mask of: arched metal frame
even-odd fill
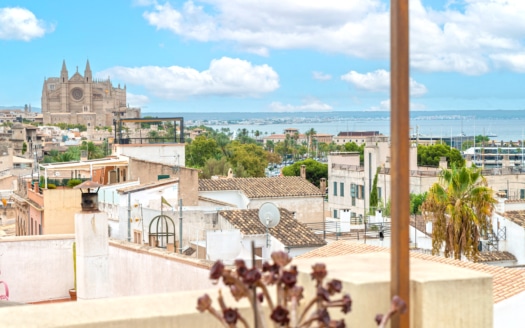
[[[161,214],[153,218],[149,225],[148,234],[149,242],[150,246],[161,248],[168,248],[169,242],[170,237],[173,237],[173,249],[175,252],[175,242],[176,244],[175,235],[175,226],[174,222],[171,217]],[[171,233],[169,227],[170,223],[172,228],[172,232]],[[155,231],[152,230],[155,224]]]

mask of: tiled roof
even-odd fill
[[[520,226],[525,228],[525,211],[506,211],[503,215],[504,217],[508,219],[514,223],[519,225]]]
[[[493,291],[494,303],[497,303],[525,291],[525,270],[507,268],[466,261],[455,260],[450,258],[429,255],[415,252],[410,253],[411,258],[415,258],[454,266],[473,270],[490,274],[493,278]],[[363,253],[380,252],[390,252],[389,248],[368,245],[352,241],[336,241],[325,246],[299,256],[297,258],[308,258],[317,257],[317,258],[338,256],[342,255]]]
[[[305,247],[324,246],[326,242],[303,224],[295,219],[290,211],[280,208],[280,223],[276,226],[269,229],[269,233],[285,245],[289,247]],[[218,211],[219,215],[229,221],[235,228],[239,229],[243,235],[261,235],[266,233],[266,228],[259,220],[258,209],[248,209],[246,210],[234,210]]]
[[[298,177],[270,177],[268,178],[242,178],[220,179],[199,179],[199,191],[225,191],[240,190],[249,198],[295,197],[318,196],[323,196],[323,193],[315,186],[305,179]]]
[[[474,261],[480,263],[488,262],[507,261],[515,261],[517,260],[515,256],[509,252],[505,251],[494,251],[490,252],[481,252],[478,254],[478,258]]]

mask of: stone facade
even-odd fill
[[[44,124],[68,123],[69,124],[83,124],[90,128],[105,126],[112,126],[114,117],[129,118],[140,118],[140,108],[130,108],[126,106],[126,85],[122,89],[119,84],[115,89],[112,84],[109,78],[105,80],[93,80],[92,73],[89,62],[87,61],[83,76],[78,72],[78,68],[71,78],[69,76],[65,61],[63,61],[60,77],[52,77],[48,78],[44,81],[42,93],[41,104]]]

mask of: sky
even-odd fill
[[[66,1],[0,0],[0,106],[22,106],[26,103],[39,108],[44,78],[58,77],[64,59],[71,77],[77,69],[82,75],[88,58],[95,77],[112,79],[114,86],[126,84],[128,105],[141,107],[143,112],[264,112],[381,111],[390,110],[389,1],[373,0],[212,0],[199,1],[111,0]],[[524,75],[525,71],[525,0],[410,0],[410,76],[411,110],[454,110],[525,109]]]

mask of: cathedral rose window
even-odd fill
[[[71,94],[73,98],[73,99],[78,100],[82,99],[83,95],[83,90],[79,88],[74,88],[73,90],[72,88]]]

